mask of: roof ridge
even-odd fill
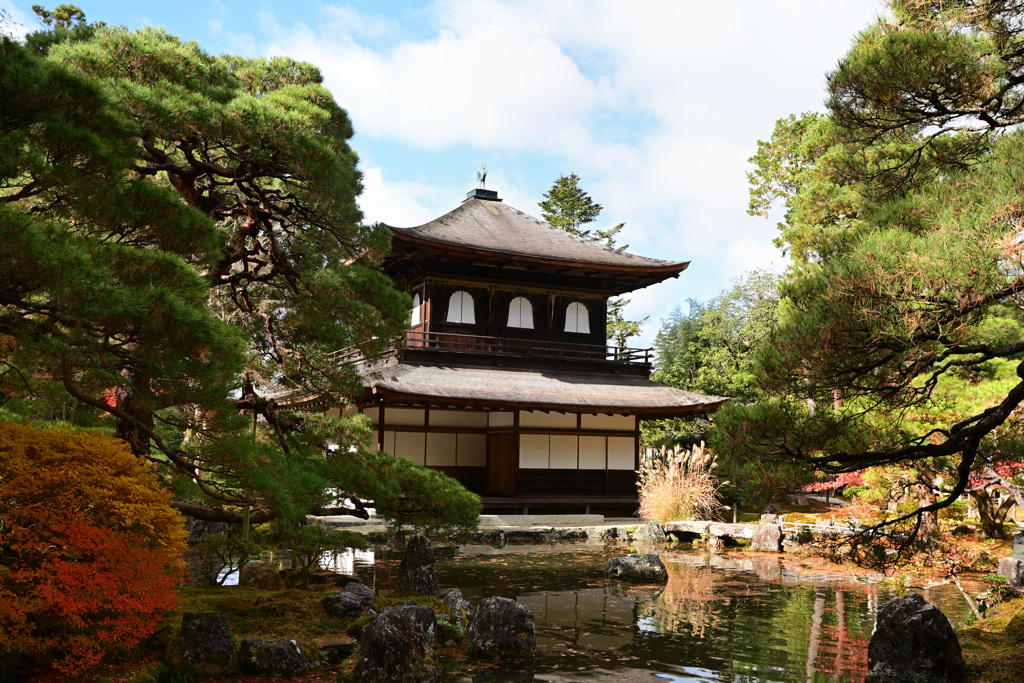
[[[685,268],[688,262],[657,259],[608,247],[592,240],[587,240],[542,220],[506,203],[497,203],[470,196],[455,208],[439,217],[418,226],[404,227],[386,226],[396,233],[434,242],[496,253],[509,253],[555,260],[610,266],[664,268],[673,267]]]

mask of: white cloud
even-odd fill
[[[363,212],[365,223],[383,222],[396,227],[416,227],[438,216],[432,199],[440,194],[437,188],[421,182],[386,182],[381,168],[372,167],[363,169],[363,183],[364,189],[358,200],[360,208]]]
[[[516,149],[535,147],[563,150],[587,144],[589,137],[585,123],[593,109],[613,102],[607,80],[589,81],[555,43],[545,38],[526,38],[509,29],[496,26],[479,26],[460,34],[444,28],[436,38],[423,42],[403,42],[383,53],[359,45],[349,33],[317,32],[302,24],[287,28],[275,25],[276,42],[267,51],[272,54],[285,54],[317,64],[324,73],[326,85],[348,109],[358,130],[373,138],[398,140],[412,146],[433,149],[465,144],[481,148]]]
[[[491,165],[488,187],[498,188],[506,202],[535,215],[540,194],[550,186],[552,158],[559,172],[579,173],[591,195],[605,207],[601,224],[627,223],[624,238],[635,252],[671,260],[694,260],[694,266],[678,280],[645,290],[627,311],[633,316],[651,315],[652,325],[689,296],[708,298],[750,269],[777,266],[783,259],[772,245],[775,224],[746,216],[748,159],[756,150],[756,140],[769,137],[775,120],[791,113],[823,108],[825,73],[835,65],[855,36],[882,8],[877,0],[823,3],[818,0],[782,0],[738,3],[622,2],[615,0],[437,0],[418,16],[431,20],[425,39],[404,37],[400,18],[361,13],[349,7],[327,7],[320,25],[284,24],[264,14],[264,29],[273,36],[268,52],[286,54],[318,64],[337,100],[348,110],[364,145],[388,144],[390,167],[374,157],[362,203],[368,217],[399,225],[416,225],[452,209],[472,185],[472,171],[483,157]],[[413,150],[420,168],[403,168],[395,148]],[[435,154],[445,172],[423,166],[424,150]],[[543,167],[545,176],[530,175],[530,166]],[[467,170],[455,178],[449,169],[463,165]]]
[[[21,10],[9,0],[0,0],[0,35],[6,35],[20,41],[30,32],[39,29],[39,23],[36,17]]]

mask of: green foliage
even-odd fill
[[[378,514],[385,518],[395,532],[411,527],[428,534],[448,535],[476,529],[482,507],[479,496],[468,491],[456,480],[441,473],[416,464],[405,458],[380,453],[374,455],[372,469],[387,488],[384,496],[375,499]]]
[[[780,277],[763,271],[753,271],[727,291],[707,302],[690,301],[690,311],[685,316],[678,307],[669,319],[663,323],[655,342],[658,360],[652,379],[680,388],[706,394],[731,397],[740,402],[747,402],[760,397],[752,351],[765,339],[776,321]]]
[[[544,220],[550,224],[584,240],[598,243],[608,248],[623,252],[629,245],[616,246],[616,236],[624,227],[623,223],[605,230],[593,229],[584,227],[596,221],[603,207],[592,200],[590,196],[579,187],[579,177],[573,173],[568,176],[560,176],[549,191],[543,195],[548,199],[539,203]],[[637,321],[625,320],[621,311],[631,300],[619,298],[608,300],[606,338],[617,346],[625,347],[629,338],[640,334],[647,317]]]
[[[639,336],[647,317],[638,321],[630,321],[625,319],[622,314],[622,309],[630,303],[630,299],[618,298],[608,300],[607,317],[607,339],[615,345],[621,348],[626,346],[629,338]]]
[[[758,389],[773,399],[748,406],[731,404],[717,415],[713,447],[754,461],[765,459],[809,463],[826,472],[852,472],[874,465],[913,465],[920,504],[908,505],[909,516],[952,503],[964,490],[971,468],[983,469],[1010,457],[1007,450],[992,448],[994,434],[1004,433],[1024,395],[1019,295],[1024,287],[1024,265],[1019,236],[1023,136],[1018,130],[1024,70],[1017,56],[1022,45],[1021,7],[1014,2],[946,3],[892,0],[892,18],[883,17],[863,33],[830,77],[830,115],[793,117],[780,121],[771,140],[760,144],[751,175],[751,212],[764,214],[778,200],[786,207],[778,241],[794,259],[782,288],[777,325],[754,353]]]
[[[291,550],[300,581],[307,584],[313,571],[320,569],[325,554],[341,552],[350,548],[363,549],[369,548],[369,544],[362,535],[351,531],[330,529],[316,523],[295,524],[274,524],[267,536],[260,537],[262,542],[285,547]]]
[[[550,224],[585,240],[599,243],[606,247],[621,251],[625,249],[626,245],[619,247],[615,246],[615,237],[625,224],[620,224],[607,230],[590,229],[584,227],[596,221],[603,207],[592,200],[591,196],[579,187],[579,177],[575,174],[558,177],[550,190],[543,195],[547,199],[539,203],[543,219]]]
[[[246,538],[237,526],[232,526],[226,534],[206,533],[191,547],[193,558],[193,567],[206,584],[222,586],[229,576],[239,574],[246,565],[268,549],[268,547],[251,538]]]
[[[85,14],[81,9],[74,5],[62,4],[56,7],[52,12],[48,11],[41,5],[33,5],[32,10],[46,26],[68,29],[85,24]]]
[[[5,95],[0,121],[0,238],[7,247],[0,256],[0,404],[12,414],[37,418],[63,416],[87,424],[105,423],[199,506],[251,507],[255,519],[298,518],[327,504],[328,487],[371,497],[384,490],[358,456],[329,456],[329,445],[344,453],[364,440],[368,427],[360,416],[325,417],[290,412],[270,393],[284,390],[340,406],[362,391],[356,368],[331,354],[351,346],[371,355],[384,349],[403,331],[408,300],[375,268],[389,247],[386,228],[363,225],[355,199],[361,188],[348,117],[332,98],[315,67],[285,58],[257,59],[211,55],[158,29],[131,30],[87,24],[76,7],[38,13],[55,28],[30,35],[25,45],[4,38],[0,44],[0,87]]]

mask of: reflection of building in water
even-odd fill
[[[537,632],[538,647],[542,649],[565,647],[609,651],[633,644],[636,598],[613,594],[603,587],[573,591],[562,591],[519,595],[518,602],[531,610],[538,624],[544,623],[545,627]]]
[[[344,574],[352,575],[356,574],[356,568],[362,566],[373,566],[375,556],[372,550],[367,551],[350,548],[341,552],[327,552],[323,554],[320,565],[324,569]]]

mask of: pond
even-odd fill
[[[867,667],[867,648],[877,607],[890,597],[874,579],[848,574],[830,573],[810,560],[742,552],[710,553],[691,551],[661,553],[671,578],[665,587],[631,587],[604,578],[608,558],[625,554],[625,548],[600,544],[560,544],[495,547],[474,545],[435,548],[441,588],[457,586],[474,605],[491,594],[514,598],[534,613],[538,648],[536,660],[528,667],[487,668],[449,675],[446,681],[650,681],[862,681]],[[382,549],[357,557],[341,556],[337,562],[354,569],[365,582],[386,595],[395,588],[401,552]],[[926,599],[938,605],[952,619],[963,619],[967,606],[954,587],[926,590]]]

